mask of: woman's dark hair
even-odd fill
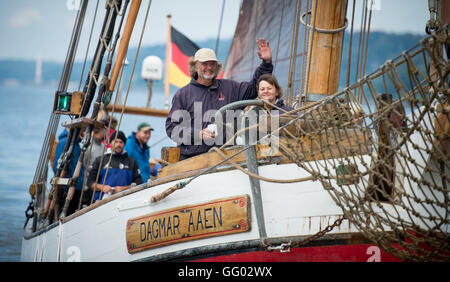
[[[259,85],[261,81],[265,81],[272,85],[276,88],[277,92],[276,98],[279,99],[281,98],[283,94],[283,90],[281,86],[278,82],[276,78],[271,74],[264,74],[259,77],[259,78],[256,85],[257,87],[257,92],[259,89]]]

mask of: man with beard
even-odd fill
[[[100,200],[110,196],[110,195],[129,189],[134,182],[137,185],[141,184],[142,180],[136,160],[128,155],[124,148],[126,140],[125,134],[121,131],[112,133],[111,138],[111,150],[103,156],[98,156],[90,168],[87,184],[95,193],[94,200]],[[100,170],[99,176],[97,180],[97,171]]]
[[[180,150],[180,160],[186,159],[199,154],[207,152],[210,148],[222,144],[215,144],[216,132],[212,129],[208,129],[208,125],[213,124],[215,112],[222,107],[230,103],[242,100],[248,100],[256,98],[257,94],[256,84],[260,76],[266,73],[272,73],[273,68],[272,61],[272,53],[268,42],[261,38],[257,42],[258,49],[257,53],[262,62],[255,71],[252,80],[248,82],[238,82],[227,79],[218,79],[216,78],[222,66],[213,50],[206,48],[199,49],[195,54],[193,60],[190,61],[190,73],[192,78],[190,83],[177,91],[174,96],[172,102],[172,106],[166,121],[166,132],[171,139],[176,142]],[[225,136],[223,136],[224,140],[219,140],[219,143],[225,141]]]
[[[153,176],[157,176],[158,170],[162,166],[158,163],[152,167],[149,162],[150,156],[150,148],[147,144],[150,139],[151,135],[151,131],[155,131],[149,124],[143,121],[137,128],[137,132],[133,132],[128,138],[124,150],[127,151],[128,155],[136,160],[141,173],[142,181],[146,182]]]

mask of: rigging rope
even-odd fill
[[[346,83],[346,87],[348,87],[350,82],[351,65],[352,49],[353,34],[354,22],[355,6],[356,0],[353,0],[351,26],[349,42],[348,60],[347,64]]]
[[[144,20],[143,26],[141,32],[139,41],[133,66],[130,78],[128,85],[127,91],[123,105],[118,124],[117,125],[117,129],[115,133],[117,135],[121,125],[124,112],[125,108],[128,98],[131,86],[131,83],[133,79],[135,70],[136,64],[137,63],[143,36],[148,18],[149,11],[152,3],[152,0],[150,0],[148,4]],[[108,166],[103,180],[101,185],[104,185],[110,167]],[[109,158],[108,164],[109,162],[110,164],[112,157],[112,153]],[[116,94],[116,102],[117,100],[117,92]]]
[[[280,44],[281,34],[283,23],[285,7],[285,1],[283,1],[283,4],[280,16],[280,21],[278,33],[278,38],[276,50],[275,59],[273,65],[273,69],[276,70],[276,66],[278,62],[278,57]]]
[[[85,105],[90,105],[95,95],[96,85],[91,83],[99,74],[103,56],[107,48],[106,43],[109,43],[114,27],[116,15],[114,7],[111,7],[110,0],[106,6],[107,12],[103,24],[99,40],[90,72],[83,91],[85,94],[80,117],[85,117],[90,109]],[[71,128],[62,154],[58,161],[55,177],[58,178],[64,178],[69,168],[75,146],[79,146],[76,143],[78,136],[81,131],[81,128]],[[47,219],[48,214],[54,211],[55,220],[57,219],[58,207],[57,199],[58,199],[60,188],[58,184],[53,184],[43,211],[43,219]],[[70,200],[73,195],[75,187],[71,183],[66,199],[63,212],[67,209]],[[74,174],[73,181],[75,186],[81,166],[80,168],[78,163]],[[83,2],[83,9],[85,10],[88,2]],[[84,154],[83,149],[80,156],[81,161]],[[81,30],[81,25],[77,27]],[[89,135],[84,140],[88,140]]]
[[[372,17],[372,9],[373,1],[370,1],[369,16],[367,27],[367,34],[364,51],[364,56],[363,65],[362,70],[363,68],[362,75],[359,77],[363,77],[365,74],[366,70],[367,56],[369,43],[370,29]]]
[[[287,104],[291,106],[293,99],[293,82],[295,75],[295,69],[297,53],[298,39],[299,26],[300,20],[301,4],[301,0],[296,0],[294,19],[292,23],[292,33],[291,37],[289,62],[288,75],[288,80],[286,88],[286,96]]]
[[[296,97],[296,99],[293,105],[292,105],[294,108],[304,106],[304,104],[302,100],[301,99],[303,93],[306,93],[305,87],[306,75],[306,66],[305,61],[307,61],[308,48],[309,38],[309,29],[304,27],[303,41],[302,58],[302,62],[301,69],[302,75],[300,79],[301,81],[299,92]],[[306,10],[310,10],[310,1],[308,0],[306,2]]]
[[[349,220],[362,234],[385,250],[404,260],[433,261],[450,261],[450,237],[448,230],[450,223],[450,192],[449,188],[450,176],[450,95],[448,78],[450,65],[437,51],[443,43],[450,44],[450,29],[448,25],[442,36],[431,37],[424,41],[339,93],[330,96],[312,106],[294,110],[285,114],[299,113],[289,123],[298,123],[299,135],[294,137],[294,142],[286,142],[287,138],[280,138],[280,152],[311,174],[310,178],[296,179],[291,181],[319,180],[332,199],[342,210],[344,215],[331,226],[315,235],[321,236],[345,219]],[[283,180],[270,179],[249,173],[231,159],[251,146],[247,146],[228,157],[218,148],[210,149],[225,159],[216,165],[202,171],[186,182],[182,182],[151,198],[153,203],[184,187],[197,177],[209,172],[226,162],[245,173],[261,180],[281,183]],[[381,79],[387,80],[395,86],[389,93],[381,93],[385,86]],[[313,237],[287,246],[299,246],[317,237]],[[364,88],[362,99],[355,93]],[[274,131],[286,129],[287,123]]]
[[[96,8],[95,9],[94,16],[92,21],[91,28],[89,35],[89,37],[84,59],[79,83],[78,87],[78,91],[80,91],[82,84],[82,80],[84,76],[85,66],[86,66],[87,58],[89,51],[90,48],[93,31],[94,26],[96,21],[97,15],[98,10],[99,0],[97,0]]]
[[[305,102],[308,90],[309,79],[311,66],[312,50],[314,48],[310,47],[308,51],[309,51],[308,54],[309,52],[307,63],[307,70],[305,76],[305,81],[306,81],[304,90],[303,95],[305,98]],[[310,35],[310,46],[313,46],[314,42],[314,34],[317,30],[316,28],[317,10],[317,6],[319,5],[315,5],[314,13],[314,17],[311,33],[312,31],[312,35]]]
[[[216,42],[215,49],[215,53],[218,54],[219,41],[220,37],[221,30],[222,26],[224,12],[225,4],[225,0],[222,0],[222,5],[221,14],[219,22],[219,26],[218,31]]]
[[[104,92],[106,90],[103,88],[107,87],[105,84],[108,79],[110,69],[113,55],[115,51],[116,45],[118,41],[122,27],[124,16],[126,12],[129,1],[130,0],[126,0],[124,4],[121,13],[119,7],[117,7],[117,2],[109,3],[110,6],[114,7],[118,16],[122,16],[117,30],[116,35],[111,47],[106,46],[108,55],[107,58],[107,62],[104,70],[101,88],[98,95],[101,95],[100,92]],[[84,195],[84,192],[92,188],[86,187],[88,172],[89,167],[85,166],[84,169],[84,175],[82,188],[78,206],[80,210]],[[83,161],[85,164],[89,164],[91,162],[90,158],[92,153],[93,146],[89,146],[89,152],[88,156],[89,160]],[[109,120],[106,132],[110,133],[111,123],[111,119]],[[103,161],[103,155],[105,151],[106,147],[103,147],[101,161]],[[89,144],[92,144],[94,135],[91,135]],[[94,119],[98,119],[97,114],[92,113]],[[91,205],[95,193],[92,193],[91,198]],[[98,178],[98,171],[97,173],[97,180]],[[102,42],[106,42],[103,39]],[[91,31],[92,33],[93,25]]]
[[[448,231],[450,224],[449,188],[450,174],[450,111],[449,102],[450,94],[448,80],[450,65],[438,51],[443,43],[450,44],[449,27],[442,34],[426,39],[421,43],[344,90],[328,98],[301,114],[303,125],[299,126],[300,134],[296,141],[288,143],[281,152],[303,168],[308,168],[313,176],[317,177],[347,218],[369,239],[397,257],[407,260],[450,260],[450,239]],[[384,93],[386,79],[394,87]]]
[[[59,83],[58,90],[63,91],[67,89],[68,82],[72,68],[75,57],[82,26],[83,25],[87,2],[83,2],[80,10],[78,10],[77,15],[72,33],[71,39],[63,68],[62,74]],[[53,141],[55,137],[57,125],[58,125],[60,116],[56,114],[52,113],[49,122],[38,163],[33,182],[35,183],[45,181],[44,176],[42,173],[46,166],[48,166],[49,148],[53,145]]]
[[[450,118],[448,77],[450,66],[438,51],[442,44],[450,44],[448,25],[442,33],[430,38],[364,77],[369,33],[360,36],[361,52],[358,56],[358,67],[359,79],[353,86],[314,104],[288,112],[282,115],[297,114],[289,123],[277,129],[282,130],[291,123],[296,123],[300,136],[290,135],[297,143],[280,143],[280,152],[311,174],[306,180],[319,180],[335,202],[343,211],[345,218],[351,222],[368,238],[396,256],[408,260],[450,260],[449,220],[450,142]],[[271,179],[251,174],[230,159],[250,147],[248,146],[228,157],[216,148],[212,149],[225,159],[215,166],[207,169],[185,182],[181,182],[163,193],[164,197],[176,190],[183,188],[197,177],[214,169],[219,165],[227,162],[251,176],[266,181]],[[126,104],[151,3],[148,7],[125,100]],[[124,111],[123,107],[118,126],[119,131]],[[371,14],[367,23],[370,29]],[[387,86],[387,82],[391,83],[393,90]],[[152,201],[160,199],[158,195]],[[295,181],[306,181],[299,178]],[[342,218],[335,223],[340,224]]]
[[[51,114],[48,125],[34,177],[34,185],[36,189],[36,195],[32,196],[33,203],[31,205],[38,208],[37,213],[41,211],[42,206],[45,202],[46,196],[45,182],[47,178],[49,155],[50,157],[50,150],[53,146],[56,132],[60,117],[58,114],[52,113]],[[87,5],[87,1],[85,0],[80,7],[81,7],[77,14],[70,42],[58,87],[58,91],[66,91],[75,58],[78,43],[81,33],[81,28],[83,24]],[[34,216],[32,230],[35,231],[37,226],[38,216]]]

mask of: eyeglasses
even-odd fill
[[[217,66],[217,62],[213,61],[208,61],[204,62],[200,62],[200,64],[204,67],[212,67]]]

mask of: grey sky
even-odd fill
[[[0,13],[0,35],[2,39],[0,46],[0,59],[13,58],[33,59],[40,55],[44,60],[63,61],[65,56],[76,15],[73,4],[80,0],[17,0],[13,1],[3,1]],[[148,23],[145,30],[143,45],[150,45],[166,42],[167,22],[166,15],[170,13],[172,17],[172,24],[194,41],[217,37],[222,0],[153,0],[151,5]],[[427,0],[375,0],[377,4],[372,16],[372,30],[380,30],[390,32],[408,32],[425,35],[424,30],[425,24],[428,19]],[[234,32],[239,13],[240,0],[226,0],[221,38],[231,38]],[[79,48],[84,50],[87,44],[88,34],[94,16],[94,12],[97,1],[91,0],[89,4],[89,11],[86,16],[84,31],[80,43]],[[105,1],[101,0],[99,6],[97,20],[97,29],[94,29],[94,37],[98,38],[98,34],[105,9]],[[141,30],[147,6],[149,0],[143,0],[140,13],[136,24],[137,30]],[[361,4],[363,0],[357,0],[357,5],[355,19],[355,30],[359,30]],[[136,46],[139,39],[139,33],[134,33],[130,44]],[[348,17],[350,21],[352,0],[349,0]],[[82,58],[80,53],[78,59]]]

